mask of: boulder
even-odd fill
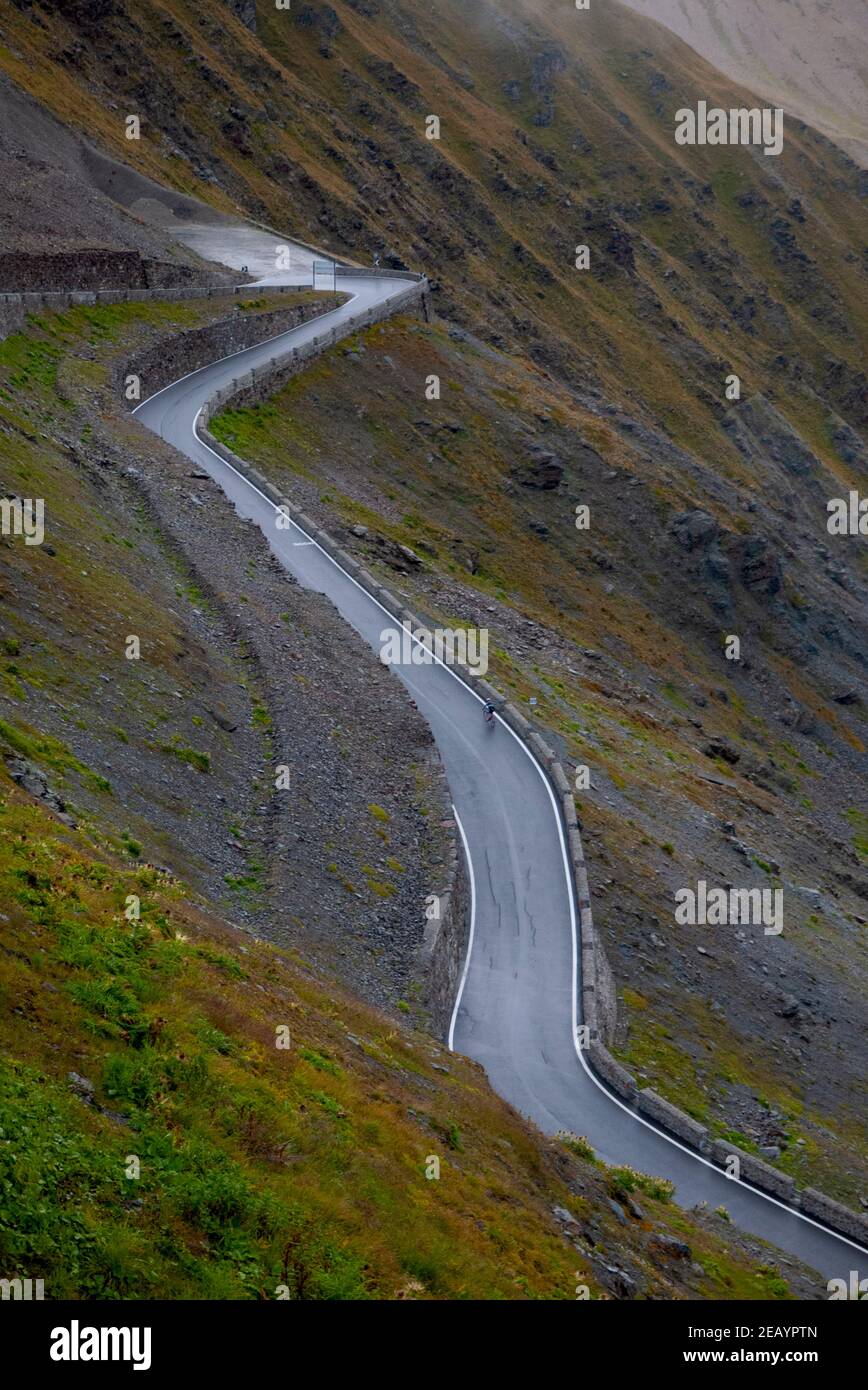
[[[228,7],[245,26],[252,32],[256,32],[257,24],[256,7],[255,0],[226,0]]]
[[[649,1241],[649,1250],[663,1255],[671,1259],[690,1259],[692,1251],[689,1245],[663,1232],[654,1232]]]
[[[559,456],[534,445],[529,452],[529,462],[513,471],[513,475],[522,486],[536,490],[554,490],[558,488],[563,478],[564,466]]]
[[[423,566],[420,558],[413,550],[382,535],[377,534],[370,537],[377,548],[379,558],[387,565],[398,573],[406,574]]]
[[[43,772],[33,763],[16,755],[4,754],[7,770],[12,780],[24,791],[43,802],[51,810],[66,824],[75,829],[76,822],[66,809],[66,805],[62,798],[51,789]]]
[[[717,537],[720,528],[715,518],[710,514],[700,509],[694,509],[675,516],[670,525],[670,530],[677,542],[688,551],[708,545]]]
[[[798,476],[811,476],[819,469],[819,461],[801,436],[781,413],[760,393],[727,412],[722,425],[744,457],[760,465],[772,462],[780,466],[786,473]]]
[[[741,755],[737,749],[727,741],[722,739],[712,740],[703,747],[704,754],[713,759],[722,759],[733,766],[739,761]]]
[[[71,1070],[67,1075],[69,1085],[74,1094],[85,1103],[90,1105],[94,1104],[95,1096],[95,1088],[93,1082],[86,1077]]]
[[[738,576],[743,586],[751,590],[756,590],[767,595],[772,595],[780,591],[782,584],[782,574],[780,560],[765,537],[761,536],[748,536],[739,540],[734,548],[738,569]]]

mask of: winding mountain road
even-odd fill
[[[522,742],[500,721],[494,733],[484,725],[478,696],[449,668],[436,664],[393,668],[428,721],[444,763],[473,881],[472,945],[450,1031],[450,1045],[481,1063],[498,1093],[547,1133],[568,1130],[586,1136],[604,1161],[622,1163],[673,1179],[679,1204],[724,1205],[737,1225],[800,1257],[824,1277],[868,1276],[868,1251],[746,1185],[728,1178],[710,1163],[662,1133],[612,1095],[592,1076],[576,1046],[578,969],[576,910],[561,820],[548,779]],[[353,298],[320,318],[188,375],[136,407],[137,419],[209,473],[244,517],[259,524],[276,556],[300,583],[329,596],[348,623],[379,652],[382,630],[396,621],[296,525],[278,530],[275,505],[201,441],[196,426],[203,405],[214,393],[253,367],[261,367],[370,306],[382,303],[407,288],[405,280],[343,276],[339,286]],[[196,250],[233,267],[271,268],[278,239],[247,227],[234,238],[232,228],[214,228],[207,246],[198,238]],[[310,284],[310,253],[300,249],[291,272],[267,274],[260,283]]]

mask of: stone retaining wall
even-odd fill
[[[279,335],[335,308],[335,296],[330,296],[300,305],[263,312],[238,312],[231,318],[179,333],[168,340],[161,340],[139,353],[122,368],[116,368],[113,385],[126,406],[132,411],[140,401],[126,401],[123,389],[124,378],[132,372],[141,379],[141,400],[146,399],[181,377],[214,361]],[[338,295],[338,303],[347,297]]]
[[[639,1092],[636,1103],[637,1110],[642,1114],[701,1152],[707,1148],[708,1130],[648,1087]]]
[[[712,1142],[710,1148],[711,1155],[719,1165],[726,1167],[728,1158],[734,1157],[738,1164],[738,1174],[747,1181],[763,1190],[790,1202],[794,1201],[796,1194],[794,1179],[760,1160],[756,1155],[747,1153],[728,1141],[718,1139]]]
[[[854,1212],[813,1188],[807,1188],[797,1193],[799,1207],[805,1214],[862,1243],[868,1242],[868,1215]]]
[[[159,287],[76,290],[29,290],[0,293],[0,340],[26,327],[27,314],[58,312],[75,305],[92,305],[150,301],[177,302],[189,299],[208,298],[252,292],[265,294],[296,293],[306,287],[289,285],[261,286],[249,282],[244,284],[163,286]],[[401,272],[337,266],[337,277],[392,278],[414,281],[408,290],[415,297],[426,299],[429,289],[426,277]],[[399,312],[397,306],[389,305],[388,314]]]
[[[343,277],[385,279],[412,280],[418,283],[423,283],[427,277],[411,272],[380,268],[371,268],[337,265],[336,273],[338,278]]]
[[[156,301],[175,303],[190,299],[213,298],[248,292],[256,286],[226,284],[222,285],[100,290],[52,291],[30,291],[11,293],[0,293],[0,341],[7,336],[26,327],[28,315],[56,312],[78,305],[94,305]],[[267,293],[294,293],[304,287],[288,286],[267,287]]]
[[[95,248],[69,252],[35,254],[17,251],[0,253],[0,292],[26,292],[161,288],[196,285],[202,286],[204,277],[209,276],[211,283],[221,274],[210,267],[144,258],[138,251]],[[227,283],[234,277],[226,271]]]
[[[243,408],[259,404],[277,392],[311,360],[339,341],[356,333],[389,316],[424,304],[428,290],[427,280],[420,280],[384,305],[376,306],[342,321],[337,325],[266,366],[249,371],[235,379],[207,402],[202,412],[201,423],[206,426],[211,418],[231,401],[234,408]]]
[[[620,1097],[631,1104],[636,1102],[638,1089],[636,1080],[612,1055],[598,1040],[591,1040],[586,1049],[586,1057],[593,1071]]]

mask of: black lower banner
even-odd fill
[[[565,1371],[576,1371],[584,1352],[620,1371],[667,1372],[680,1366],[701,1376],[710,1368],[763,1367],[770,1371],[809,1366],[825,1374],[860,1362],[863,1316],[837,1306],[835,1301],[813,1303],[581,1302],[541,1305],[473,1304],[473,1323],[467,1322],[468,1304],[436,1305],[436,1322],[428,1328],[425,1306],[359,1303],[69,1303],[0,1299],[0,1331],[6,1368],[14,1363],[18,1372],[93,1378],[107,1371],[113,1376],[206,1373],[220,1380],[294,1364],[310,1352],[334,1375],[345,1357],[349,1368],[370,1360],[372,1332],[389,1351],[386,1360],[396,1367],[404,1333],[415,1339],[436,1329],[439,1346],[451,1330],[472,1337],[478,1351],[483,1337],[492,1371],[503,1353],[515,1357],[516,1317],[527,1317],[526,1336],[543,1328],[558,1335],[540,1344],[543,1363],[563,1361]],[[497,1334],[508,1305],[510,1312],[501,1337]]]

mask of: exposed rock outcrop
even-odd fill
[[[723,427],[743,455],[753,461],[778,463],[787,473],[803,476],[813,474],[819,466],[819,461],[800,436],[774,406],[763,395],[758,394],[729,411],[723,421]]]
[[[39,767],[22,757],[7,753],[3,755],[7,771],[14,782],[24,791],[40,800],[66,824],[72,827],[76,825],[74,818],[67,812],[66,803],[50,786],[46,777]]]
[[[513,478],[524,487],[534,490],[547,491],[557,489],[563,479],[564,465],[559,456],[538,446],[532,446],[529,451],[529,463],[513,469]]]
[[[255,0],[226,0],[228,7],[245,26],[252,32],[257,32],[257,21]]]
[[[719,533],[720,528],[715,518],[700,508],[676,515],[673,519],[670,526],[672,533],[679,544],[689,551],[708,545]]]

